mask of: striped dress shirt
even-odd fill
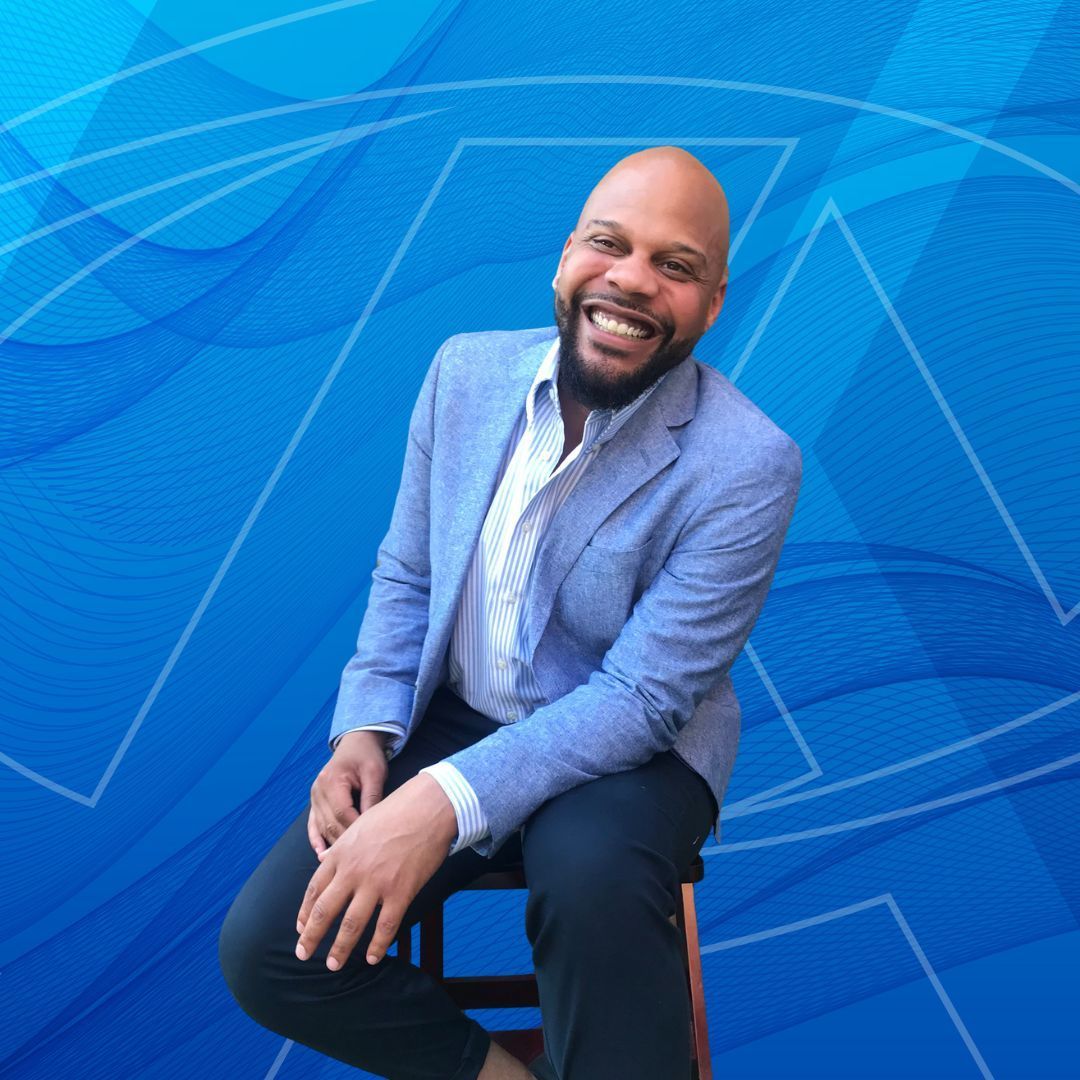
[[[553,470],[563,451],[565,434],[557,387],[559,352],[557,339],[541,362],[499,467],[494,494],[467,574],[450,641],[448,686],[475,710],[500,723],[514,723],[526,717],[545,701],[527,658],[527,595],[535,557],[549,523],[580,479],[601,445],[609,440],[662,382],[663,375],[624,408],[590,411],[580,444]],[[452,802],[459,830],[449,855],[488,836],[488,825],[472,786],[452,764],[443,760],[421,769],[435,778]],[[393,732],[389,746],[394,754],[404,741],[405,729],[399,722],[378,722],[351,729]]]

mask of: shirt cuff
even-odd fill
[[[405,730],[402,725],[392,722],[379,722],[354,727],[340,733],[334,738],[330,745],[331,751],[335,751],[342,737],[351,731],[364,730],[380,731],[389,732],[397,737],[386,742],[391,752],[388,759],[398,752],[405,735]]]
[[[489,834],[489,826],[474,789],[457,768],[446,761],[440,761],[419,770],[432,776],[441,786],[453,805],[458,827],[458,834],[452,844],[448,855],[452,855],[459,851],[480,841]]]

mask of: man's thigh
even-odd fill
[[[523,826],[521,837],[524,865],[530,886],[577,879],[582,887],[592,882],[602,889],[605,882],[636,875],[646,867],[654,872],[659,864],[671,889],[674,904],[678,882],[700,850],[713,823],[715,802],[705,780],[668,750],[633,769],[602,776],[555,796],[535,811]]]

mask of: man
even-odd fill
[[[657,147],[623,158],[596,185],[564,247],[554,281],[557,329],[458,335],[446,342],[430,367],[413,412],[401,485],[353,658],[343,675],[331,732],[332,756],[312,785],[310,803],[248,881],[225,919],[220,945],[222,968],[237,1000],[259,1023],[329,1055],[391,1078],[653,1080],[689,1077],[688,1003],[673,913],[679,878],[714,828],[737,746],[740,713],[728,674],[764,603],[801,481],[801,456],[795,443],[723,377],[691,355],[721,310],[727,284],[728,212],[723,189],[699,161],[676,147]],[[530,1075],[421,970],[386,953],[397,933],[481,873],[523,862],[529,889],[525,920],[539,986],[547,1056]]]

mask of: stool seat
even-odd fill
[[[444,935],[443,908],[441,904],[420,921],[420,968],[439,980],[458,1006],[463,1009],[539,1007],[538,985],[534,974],[448,977],[443,973]],[[690,1004],[691,1073],[693,1080],[712,1080],[700,949],[693,886],[704,878],[704,863],[699,853],[681,877],[673,923],[681,930],[684,946],[683,958]],[[543,1027],[490,1031],[491,1038],[527,1066],[544,1051]],[[461,890],[524,889],[528,888],[523,866],[519,865],[481,875]],[[411,960],[411,927],[397,937],[397,955],[407,961]]]

